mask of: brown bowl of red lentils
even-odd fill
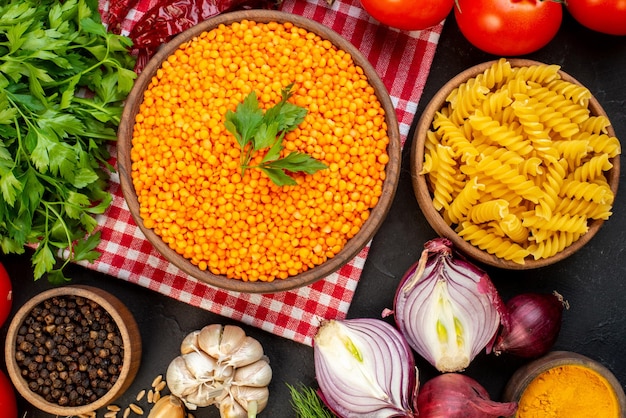
[[[401,142],[395,110],[385,87],[369,62],[351,43],[321,24],[299,16],[268,10],[247,10],[220,15],[195,26],[162,47],[141,72],[128,99],[118,134],[118,167],[123,193],[135,222],[158,251],[173,264],[191,276],[216,287],[240,292],[271,293],[303,287],[330,275],[350,261],[368,244],[386,217],[396,191],[401,159]]]
[[[9,377],[19,394],[28,402],[42,411],[58,416],[87,416],[99,409],[109,405],[129,388],[137,373],[142,358],[142,343],[138,325],[128,308],[116,297],[108,292],[92,286],[74,285],[55,288],[40,293],[29,300],[16,312],[9,326],[5,342],[5,361]]]

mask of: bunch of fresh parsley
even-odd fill
[[[135,79],[134,60],[128,52],[131,44],[127,37],[107,33],[101,21],[97,0],[8,0],[0,1],[0,247],[4,253],[23,253],[27,244],[36,248],[32,256],[35,280],[46,274],[51,282],[59,283],[64,281],[63,267],[71,261],[87,260],[91,262],[101,255],[95,249],[100,240],[95,216],[104,212],[112,200],[107,184],[110,170],[108,145],[115,139],[122,112],[122,104],[132,87]]]
[[[283,141],[285,134],[297,128],[306,116],[307,110],[288,101],[292,94],[293,83],[281,90],[281,101],[264,112],[259,105],[256,94],[253,90],[237,107],[235,112],[228,110],[225,125],[228,131],[234,135],[241,149],[241,161],[242,173],[249,168],[257,168],[261,170],[276,184],[280,186],[297,184],[296,180],[286,172],[303,172],[307,174],[313,174],[319,170],[327,168],[325,164],[302,152],[293,151],[281,158],[281,152],[284,148]],[[254,166],[249,165],[255,153],[264,149],[268,149],[259,164]]]

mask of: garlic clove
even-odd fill
[[[190,333],[185,337],[181,343],[180,350],[181,354],[187,354],[191,352],[199,350],[198,340],[198,336],[201,331],[197,330]]]
[[[251,364],[259,360],[263,357],[263,348],[259,341],[251,337],[247,336],[234,352],[231,353],[230,358],[226,360],[227,364],[231,365],[237,368]]]
[[[191,373],[187,367],[185,360],[180,355],[171,361],[166,372],[166,380],[171,393],[181,398],[182,398],[195,391],[198,384],[195,377]]]
[[[213,380],[217,366],[217,362],[213,358],[201,351],[193,351],[182,356],[188,370],[198,381],[203,382]]]
[[[150,411],[148,418],[185,418],[185,408],[182,402],[178,397],[171,395],[166,395],[158,400],[153,406]]]
[[[268,386],[272,378],[272,370],[269,364],[266,360],[262,359],[251,364],[238,368],[235,372],[232,384],[242,386],[261,387]]]
[[[254,412],[253,416],[262,411],[267,406],[269,395],[269,391],[268,387],[232,386],[230,387],[230,393],[237,403],[238,403],[249,412]]]
[[[249,416],[248,411],[245,409],[231,397],[227,396],[219,403],[220,418],[248,418]]]
[[[240,327],[232,325],[211,324],[206,326],[201,330],[197,338],[199,347],[204,351],[219,361],[225,360],[243,344],[246,338],[245,331]]]
[[[219,359],[219,349],[223,328],[222,324],[211,324],[202,328],[199,332],[197,336],[197,343],[199,348],[216,359]]]
[[[229,357],[239,349],[244,343],[247,339],[247,337],[244,330],[238,326],[226,325],[223,330],[219,346],[219,359],[223,359]]]

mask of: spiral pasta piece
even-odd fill
[[[487,115],[475,114],[468,118],[469,122],[474,130],[479,131],[483,134],[493,143],[498,144],[518,153],[521,155],[527,155],[532,152],[532,146],[529,140],[525,140],[522,136],[502,125],[491,117]]]
[[[602,176],[604,172],[610,170],[613,166],[609,159],[609,154],[601,154],[592,157],[583,164],[576,168],[572,174],[574,180],[585,182],[591,181]]]
[[[514,77],[523,79],[527,81],[541,83],[548,83],[559,78],[558,71],[560,70],[560,66],[556,65],[545,65],[532,65],[519,67],[515,67],[512,71],[512,76]]]
[[[590,113],[589,109],[562,97],[563,96],[558,96],[560,100],[553,102],[552,107],[557,111],[562,113],[563,115],[574,123],[578,125],[580,131],[580,125],[587,121],[590,117]]]
[[[490,177],[479,175],[478,177],[480,182],[485,185],[484,195],[481,200],[503,199],[509,202],[509,207],[515,207],[524,203],[524,199],[514,191],[513,191],[501,182]]]
[[[610,126],[610,122],[608,118],[603,115],[597,116],[591,116],[585,121],[581,125],[581,131],[587,132],[595,134],[608,134],[607,127]]]
[[[560,79],[555,79],[546,85],[547,88],[584,107],[588,107],[588,103],[592,96],[591,92],[585,87],[581,85],[578,85],[568,81]]]
[[[478,224],[502,219],[509,214],[509,202],[504,199],[494,199],[477,204],[471,207],[468,212],[468,217],[473,223]]]
[[[496,159],[486,154],[473,168],[478,172],[480,172],[499,181],[505,185],[512,191],[517,193],[523,198],[536,203],[543,195],[542,190],[531,181],[519,173],[508,164],[503,164],[501,160]]]
[[[560,194],[570,198],[582,199],[600,204],[613,204],[614,196],[608,184],[600,184],[585,182],[568,178],[563,182]]]
[[[543,164],[543,160],[537,156],[533,156],[521,161],[518,165],[518,170],[522,175],[536,177],[540,175],[544,172],[542,168]]]
[[[564,139],[569,139],[580,131],[579,125],[573,122],[567,117],[560,112],[549,106],[546,106],[538,102],[534,110],[538,115],[541,122],[544,126]]]
[[[586,158],[588,154],[592,149],[588,139],[573,139],[571,140],[567,140],[553,141],[553,145],[561,158],[565,159],[570,167],[575,167],[581,164],[582,160]]]
[[[513,100],[507,90],[501,90],[488,95],[482,103],[479,109],[482,113],[489,115],[501,115],[501,117],[497,120],[502,124],[510,122],[512,112],[507,111],[508,106],[512,104]]]
[[[527,81],[522,78],[514,78],[509,80],[503,85],[502,90],[507,92],[510,96],[514,98],[516,94],[523,94],[527,95],[530,87]]]
[[[560,95],[546,87],[538,83],[529,83],[530,87],[527,93],[529,97],[530,97],[536,100],[536,102],[540,103],[548,107],[556,108],[555,103],[561,102]],[[562,96],[561,96],[564,101],[566,99]]]
[[[480,198],[480,191],[484,189],[484,185],[478,182],[478,178],[474,177],[469,181],[467,182],[463,188],[449,206],[447,210],[444,211],[444,220],[450,224],[454,224],[459,223],[461,219],[463,219]]]
[[[521,219],[513,213],[509,213],[502,218],[499,222],[499,225],[504,234],[509,237],[512,241],[516,243],[521,244],[525,243],[528,239],[529,235],[529,230],[522,223]]]
[[[479,152],[482,160],[486,155],[490,158],[496,159],[500,161],[504,164],[515,166],[521,164],[525,161],[525,157],[521,156],[516,152],[507,149],[486,143],[478,147],[477,148]]]
[[[535,235],[538,230],[559,231],[584,234],[588,229],[587,220],[585,216],[554,213],[550,218],[545,218],[542,216],[528,216],[523,219],[522,225],[535,231],[532,233]]]
[[[612,214],[612,206],[609,204],[601,204],[590,201],[576,199],[564,198],[559,201],[558,206],[554,209],[558,212],[563,213],[568,213],[574,215],[583,215],[590,219],[598,219],[607,220]]]
[[[529,253],[537,260],[553,256],[562,251],[580,238],[581,234],[565,232],[556,232],[542,241],[529,245],[528,248]]]
[[[452,111],[449,116],[451,120],[458,124],[469,116],[480,104],[486,97],[486,94],[490,91],[487,87],[478,83],[476,79],[471,79],[462,84],[449,95],[448,100]]]
[[[551,217],[553,212],[556,208],[559,200],[559,194],[564,180],[567,174],[567,162],[563,159],[553,164],[548,164],[546,167],[546,172],[541,183],[544,193],[544,195],[540,198],[537,206],[535,210],[538,215],[547,219]]]
[[[584,106],[570,99],[546,86],[539,85],[536,87],[528,89],[527,95],[540,103],[556,112],[560,113],[567,119],[575,124],[579,125],[585,122],[590,116],[590,111],[586,105]],[[562,80],[554,80],[557,81],[564,81]]]
[[[451,147],[454,153],[455,158],[460,158],[463,163],[468,160],[478,156],[479,152],[467,138],[458,126],[454,124],[451,120],[444,115],[438,112],[433,121],[433,126],[436,130],[441,140],[442,145]]]
[[[520,264],[525,264],[525,258],[530,254],[528,250],[522,247],[518,244],[481,228],[480,226],[469,223],[464,223],[457,233],[463,238],[468,241],[473,245],[489,253],[506,260],[511,260]]]
[[[499,86],[506,80],[510,78],[513,71],[510,62],[504,58],[501,58],[481,74],[476,77],[477,82],[485,86],[490,90],[495,87]]]
[[[611,137],[605,134],[593,134],[587,137],[588,144],[595,153],[604,153],[608,154],[611,158],[615,157],[621,153],[621,146],[619,140],[615,137]]]
[[[456,173],[455,167],[456,163],[452,157],[453,152],[450,147],[438,145],[436,149],[437,152],[431,155],[434,164],[438,169],[430,173],[430,179],[433,185],[433,203],[436,209],[440,210],[448,207],[453,198],[452,196],[454,192],[456,179],[455,177]]]
[[[535,109],[535,106],[529,105],[527,100],[516,100],[511,106],[515,114],[518,119],[523,131],[529,139],[536,154],[543,160],[550,162],[557,162],[559,155],[558,151],[552,145],[553,142],[549,135],[548,131],[542,122]]]

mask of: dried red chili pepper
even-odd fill
[[[129,36],[133,42],[133,53],[137,55],[136,72],[140,71],[158,48],[176,35],[206,19],[224,12],[243,7],[252,7],[252,5],[261,3],[265,0],[167,0],[158,4],[146,12],[130,31]]]

